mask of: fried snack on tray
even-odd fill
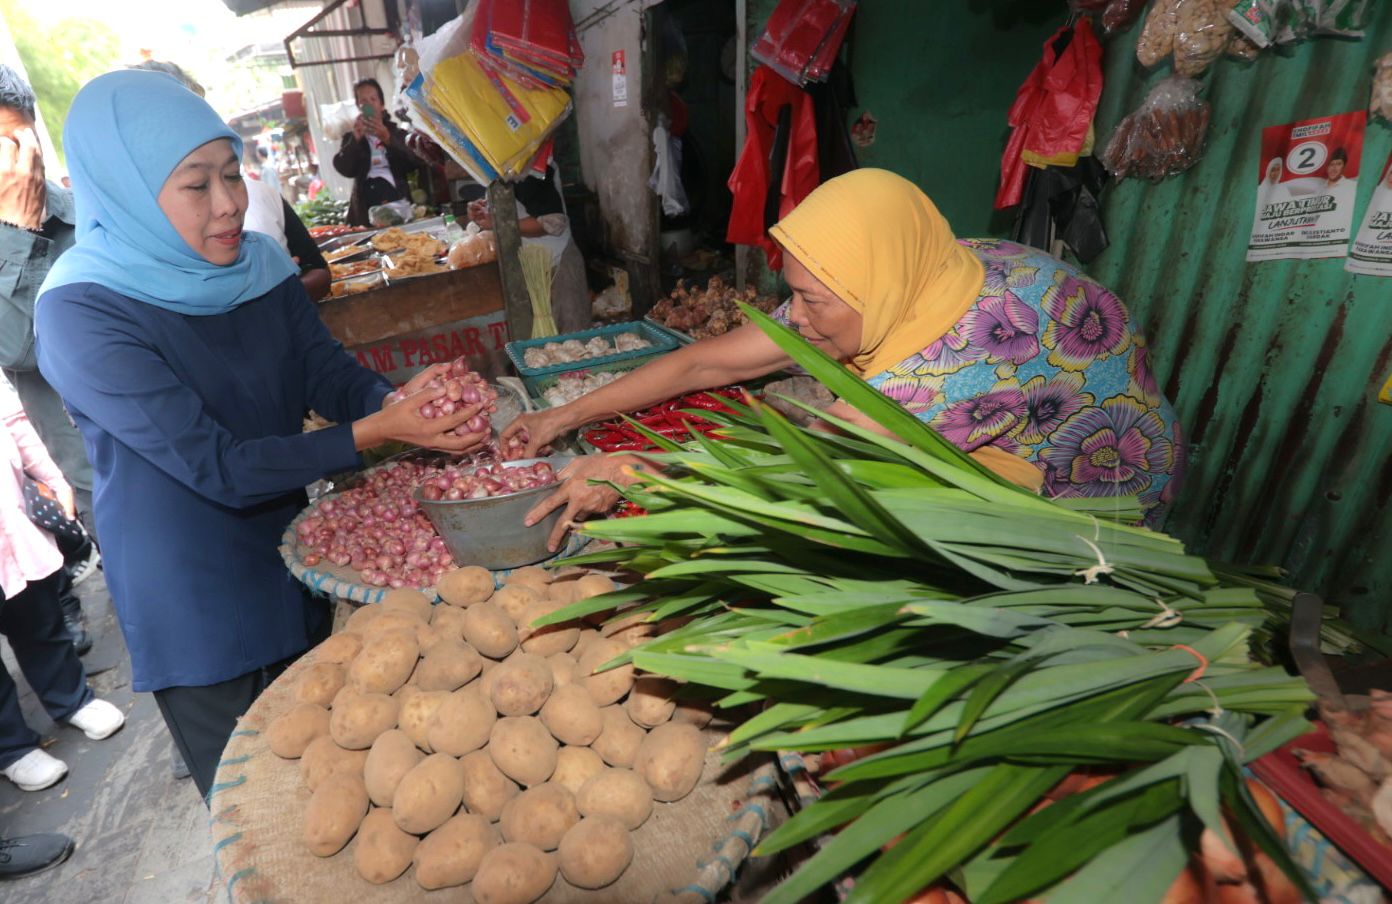
[[[445,243],[426,232],[409,233],[397,227],[391,227],[374,236],[371,240],[371,244],[376,250],[384,252],[395,252],[404,251],[411,252],[427,257],[437,257],[444,254],[446,250]]]
[[[340,264],[331,264],[329,269],[332,279],[336,280],[365,274],[381,269],[381,262],[375,259],[366,260]]]
[[[435,260],[434,255],[425,254],[412,250],[407,250],[390,256],[389,260],[390,266],[386,271],[389,279],[397,279],[445,272],[449,269]]]

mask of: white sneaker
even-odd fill
[[[83,561],[70,570],[71,585],[75,588],[96,573],[102,557],[94,544],[89,554]]]
[[[82,730],[90,740],[102,740],[112,735],[125,724],[125,716],[117,707],[103,700],[94,699],[81,708],[67,720],[73,726]]]
[[[68,768],[64,762],[50,755],[41,749],[35,748],[19,760],[3,770],[3,774],[24,791],[38,791],[52,786],[66,776]]]

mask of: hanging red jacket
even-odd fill
[[[733,195],[733,205],[727,235],[729,243],[759,246],[765,250],[771,270],[781,270],[781,250],[768,237],[765,210],[771,180],[770,163],[780,111],[786,105],[791,106],[790,126],[785,163],[779,188],[778,217],[785,216],[820,183],[814,105],[809,95],[764,65],[752,73],[746,105],[747,138],[738,161],[727,183]]]
[[[994,205],[997,210],[1017,205],[1021,201],[1028,165],[1024,160],[1027,154],[1037,161],[1070,166],[1076,163],[1095,115],[1103,84],[1101,63],[1102,49],[1086,16],[1073,25],[1061,28],[1044,43],[1043,57],[1020,88],[1008,114],[1008,123],[1013,128],[1001,161],[1001,181]],[[1068,41],[1061,53],[1057,47],[1064,41]]]

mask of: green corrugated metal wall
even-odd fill
[[[1205,553],[1234,560],[1283,564],[1295,583],[1342,604],[1356,623],[1386,631],[1392,614],[1392,555],[1379,554],[1392,537],[1392,460],[1392,407],[1376,404],[1376,392],[1392,367],[1392,280],[1345,274],[1342,260],[1247,264],[1243,258],[1253,210],[1259,134],[1264,126],[1362,108],[1366,104],[1372,61],[1392,48],[1392,2],[1379,2],[1368,35],[1361,41],[1320,38],[1246,66],[1224,59],[1207,76],[1214,113],[1206,157],[1190,172],[1157,185],[1128,181],[1111,190],[1104,203],[1113,246],[1088,268],[1125,298],[1154,347],[1157,371],[1192,440],[1190,474],[1168,528]],[[861,105],[880,120],[877,143],[861,155],[863,164],[888,167],[913,179],[937,200],[960,234],[1000,233],[1009,223],[990,216],[1008,108],[1016,88],[1037,60],[1042,42],[1065,18],[1061,1],[1041,19],[1042,3],[952,0],[925,16],[920,0],[867,0],[859,6],[852,47],[852,68]],[[1098,126],[1102,137],[1169,71],[1147,73],[1133,59],[1138,27],[1106,42],[1106,82]],[[1392,146],[1392,130],[1372,123],[1364,151],[1364,168],[1376,171]],[[776,0],[750,0],[750,39],[756,38]]]
[[[1113,244],[1089,269],[1127,300],[1153,345],[1160,378],[1190,434],[1192,467],[1168,528],[1211,555],[1246,561],[1280,563],[1291,571],[1294,584],[1323,593],[1365,628],[1388,629],[1392,586],[1392,512],[1386,505],[1392,489],[1392,408],[1375,402],[1392,354],[1392,280],[1346,274],[1342,260],[1245,263],[1244,254],[1255,202],[1257,159],[1261,128],[1365,107],[1373,60],[1392,49],[1392,3],[1379,3],[1369,34],[1361,42],[1326,38],[1299,45],[1288,55],[1267,54],[1250,66],[1223,60],[1208,75],[1213,117],[1207,152],[1196,168],[1156,186],[1129,180],[1112,190],[1104,206]],[[1162,74],[1147,73],[1134,62],[1135,30],[1108,44],[1107,77],[1099,119],[1103,135],[1141,100]],[[1371,124],[1364,150],[1362,203],[1392,145],[1386,124]]]

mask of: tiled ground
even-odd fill
[[[0,900],[10,904],[193,904],[221,901],[223,896],[211,848],[207,812],[191,780],[176,781],[171,774],[171,741],[151,695],[132,693],[129,661],[100,573],[78,588],[96,644],[84,660],[90,670],[105,663],[115,666],[89,678],[96,693],[127,712],[127,725],[113,737],[101,742],[89,741],[79,730],[51,722],[19,675],[7,645],[3,651],[4,664],[21,685],[26,720],[44,737],[48,751],[69,764],[68,778],[46,791],[27,793],[0,777],[0,835],[7,837],[34,832],[60,831],[76,839],[77,850],[63,866],[22,880],[0,884]]]

